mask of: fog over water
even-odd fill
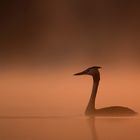
[[[102,67],[101,71],[101,79],[96,101],[96,107],[98,108],[116,105],[129,107],[140,113],[140,105],[139,101],[140,97],[140,63],[139,65],[140,57],[140,38],[140,8],[139,10],[140,2],[135,0],[131,1],[109,0],[106,1],[102,0],[58,0],[37,0],[33,1],[29,0],[16,0],[12,1],[3,1],[0,6],[1,11],[0,14],[1,19],[0,28],[1,32],[0,41],[0,126],[0,139],[5,140],[29,140],[33,139],[37,140],[42,139],[53,140],[57,139],[66,140],[118,140],[139,140],[140,138],[138,130],[140,125],[139,115],[135,117],[117,118],[105,118],[103,117],[89,118],[83,115],[91,93],[92,85],[92,79],[88,76],[84,76],[74,77],[73,74],[81,71],[91,66],[97,65]]]
[[[53,70],[53,72],[49,70],[29,71],[22,70],[18,71],[2,72],[0,82],[1,86],[0,91],[1,92],[0,99],[0,114],[3,115],[44,115],[67,114],[83,114],[91,93],[92,85],[92,78],[88,76],[74,77],[73,73],[83,70],[83,66],[78,68],[74,67],[73,69],[69,69]],[[115,105],[121,105],[126,106],[132,108],[138,112],[139,112],[140,108],[139,99],[139,91],[140,89],[138,83],[140,82],[140,78],[137,71],[129,70],[130,71],[124,70],[109,70],[109,68],[103,68],[100,70],[101,74],[101,79],[98,92],[97,94],[97,98],[96,102],[97,108]]]

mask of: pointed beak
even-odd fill
[[[86,71],[81,71],[83,72],[75,73],[74,76],[80,75],[84,75],[87,74]]]

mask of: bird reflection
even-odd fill
[[[116,137],[121,140],[127,139],[130,140],[130,138],[135,138],[137,137],[136,133],[136,129],[135,129],[138,124],[136,123],[138,122],[136,118],[128,117],[105,117],[99,118],[96,116],[91,116],[86,119],[88,126],[90,130],[91,138],[91,140],[98,140],[102,139],[106,140],[111,139],[109,140],[114,140],[115,136]],[[126,129],[129,130],[130,133],[126,135]],[[132,124],[136,124],[134,125],[132,127]],[[98,128],[100,129],[97,129]]]
[[[89,118],[88,116],[87,122],[91,132],[92,140],[99,140],[98,137],[96,127],[95,120],[95,116],[90,116]]]

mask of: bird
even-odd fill
[[[100,73],[99,69],[101,69],[101,67],[99,66],[92,66],[94,67],[90,67],[85,70],[81,72],[73,74],[76,76],[81,75],[88,75],[92,77],[93,81],[93,86],[91,95],[87,106],[85,111],[85,115],[90,116],[88,115],[101,116],[131,116],[138,115],[136,114],[138,113],[133,110],[127,107],[119,106],[114,106],[106,107],[98,109],[96,109],[95,104],[97,92],[100,80]]]

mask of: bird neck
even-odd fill
[[[98,88],[99,84],[99,81],[101,80],[95,80],[97,81],[93,80],[93,86],[91,96],[89,102],[89,104],[93,105],[91,106],[95,111],[95,102]]]
[[[92,91],[89,102],[87,106],[85,114],[88,115],[92,114],[96,109],[95,106],[95,102],[98,88],[100,79],[100,75],[98,72],[98,77],[96,74],[95,78],[93,75],[93,84]]]

